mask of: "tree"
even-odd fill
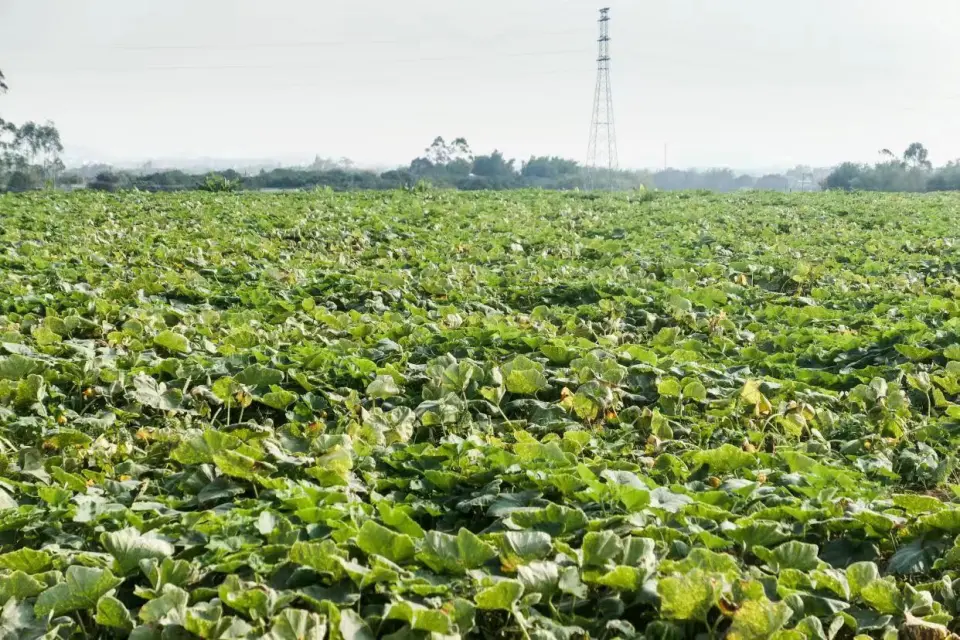
[[[7,188],[21,190],[31,188],[36,184],[42,185],[45,179],[51,179],[55,182],[57,173],[64,168],[59,156],[63,149],[59,133],[51,121],[41,125],[33,122],[27,122],[21,127],[0,118],[0,179],[7,184]],[[2,71],[0,71],[0,94],[9,89]]]
[[[932,168],[932,164],[928,159],[928,151],[920,142],[915,142],[910,144],[903,154],[903,161],[915,168],[921,168],[928,169]]]
[[[785,176],[778,174],[769,174],[763,176],[756,181],[755,188],[760,190],[787,191],[789,187],[789,179]]]
[[[510,178],[515,177],[516,173],[514,169],[514,160],[506,161],[503,155],[500,151],[496,150],[492,154],[485,156],[478,156],[474,158],[471,172],[477,176],[492,178]]]
[[[845,162],[832,171],[823,181],[821,187],[826,190],[839,190],[850,191],[860,187],[859,182],[862,175],[866,168],[862,165],[850,162]]]
[[[457,160],[472,160],[473,155],[465,138],[461,137],[456,138],[452,143],[447,144],[442,136],[437,136],[432,143],[425,151],[425,158],[430,161],[433,165],[445,165]]]
[[[520,174],[523,178],[534,178],[555,179],[564,176],[570,176],[578,174],[580,170],[579,164],[575,161],[557,157],[549,157],[545,156],[539,157],[532,156],[529,160],[523,163],[521,167]]]

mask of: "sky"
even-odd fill
[[[55,121],[71,161],[212,158],[297,160],[346,156],[367,167],[406,164],[437,136],[466,138],[476,152],[503,151],[506,156],[558,155],[583,161],[586,155],[596,71],[597,3],[583,0],[349,0],[0,0],[0,64],[11,90],[0,98],[0,116],[13,121]],[[610,0],[611,80],[621,167],[649,168],[674,167],[725,166],[744,170],[874,160],[880,148],[903,149],[912,141],[924,142],[937,163],[960,156],[960,1],[944,0]]]

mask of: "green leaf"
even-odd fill
[[[28,574],[35,574],[47,571],[52,568],[53,562],[51,557],[48,552],[35,550],[28,548],[23,548],[0,555],[0,568],[15,571],[22,571]]]
[[[299,609],[288,609],[283,610],[273,618],[269,633],[264,636],[265,640],[324,640],[327,629],[326,619],[320,615]]]
[[[960,534],[960,509],[954,509],[952,508],[939,511],[919,518],[916,524],[920,527],[937,529],[955,535]]]
[[[132,527],[128,527],[117,532],[111,533],[105,533],[101,535],[101,543],[106,551],[114,557],[116,571],[121,575],[126,575],[138,569],[142,560],[151,558],[160,561],[173,555],[175,550],[171,543],[151,535],[144,535]]]
[[[864,586],[860,591],[860,598],[880,613],[893,615],[900,614],[904,611],[905,603],[895,582],[891,579],[876,579]]]
[[[156,335],[154,339],[154,344],[167,350],[172,353],[185,354],[190,352],[191,348],[188,339],[184,336],[169,330],[164,330]]]
[[[681,385],[679,379],[672,377],[661,379],[657,386],[657,391],[659,395],[667,397],[679,397],[681,394]]]
[[[10,380],[16,382],[24,379],[31,375],[41,374],[47,367],[43,362],[16,354],[5,357],[0,357],[0,380]]]
[[[657,590],[661,600],[661,614],[667,618],[675,620],[690,620],[705,621],[708,613],[716,601],[717,597],[717,587],[714,579],[709,575],[697,569],[686,574],[664,577],[658,583]]]
[[[846,576],[850,587],[851,597],[855,597],[859,595],[863,588],[874,581],[879,579],[880,575],[879,569],[874,562],[867,561],[855,562],[846,568]]]
[[[119,600],[112,596],[104,595],[97,602],[95,620],[98,625],[129,631],[133,628],[134,622],[132,617],[124,604]]]
[[[894,346],[898,352],[913,361],[921,361],[928,360],[936,356],[937,352],[925,347],[906,344],[898,344]]]
[[[756,555],[766,562],[776,571],[784,569],[794,569],[806,572],[817,568],[820,562],[818,558],[819,549],[817,545],[794,541],[790,541],[782,544],[772,551],[758,547],[753,551]]]
[[[40,375],[32,374],[18,382],[16,390],[14,403],[17,408],[22,409],[26,409],[37,403],[43,401],[47,396],[47,383]]]
[[[260,399],[261,403],[278,410],[283,410],[298,399],[296,394],[276,386],[274,386],[271,391],[263,395]]]
[[[739,448],[729,444],[725,444],[716,449],[709,449],[696,452],[691,457],[695,465],[706,465],[713,473],[718,474],[730,473],[741,469],[755,467],[756,458],[754,454],[748,453]]]
[[[421,605],[405,601],[391,603],[385,612],[384,619],[393,620],[400,620],[408,623],[411,629],[428,632],[447,635],[453,631],[452,621],[448,615],[442,611],[425,607]]]
[[[698,402],[705,402],[707,399],[707,389],[700,381],[692,381],[683,387],[683,396]]]
[[[371,520],[367,520],[360,529],[356,540],[357,546],[367,554],[375,554],[383,556],[392,561],[401,564],[413,558],[415,550],[412,538],[405,534],[399,534]]]
[[[33,577],[22,571],[17,570],[9,574],[4,575],[0,575],[0,604],[4,604],[11,599],[22,601],[28,598],[33,598],[39,594],[45,589],[45,585]]]
[[[634,592],[639,590],[642,585],[646,575],[641,571],[635,567],[620,565],[607,572],[599,576],[595,581],[598,584],[620,591]]]
[[[552,503],[544,508],[518,511],[511,514],[510,519],[516,526],[526,529],[533,529],[545,532],[552,536],[560,536],[576,532],[587,527],[588,519],[582,510],[558,505]]]
[[[765,600],[749,600],[743,603],[734,616],[732,625],[726,637],[730,640],[766,640],[770,638],[786,624],[793,614],[793,610],[784,602],[773,602]]]
[[[424,537],[423,549],[416,558],[438,573],[446,573],[463,574],[466,570],[478,568],[498,555],[496,549],[465,528],[460,528],[457,537],[437,531],[427,532]]]
[[[366,394],[370,397],[376,399],[385,399],[401,395],[401,390],[391,375],[379,375],[366,387]]]
[[[134,378],[134,397],[141,405],[163,411],[175,411],[181,408],[183,400],[182,392],[178,389],[168,389],[164,383],[159,382],[148,376],[141,374]]]
[[[356,612],[351,609],[345,609],[340,611],[340,620],[337,628],[343,640],[375,640],[376,636],[365,621]]]
[[[511,393],[522,395],[532,395],[545,388],[548,384],[543,372],[543,366],[522,355],[503,365],[502,370],[506,389]]]
[[[932,550],[925,544],[921,538],[911,543],[900,547],[890,559],[887,565],[887,572],[892,574],[903,575],[923,573],[929,570],[933,563]]]
[[[235,382],[251,387],[260,388],[270,388],[271,386],[280,385],[283,379],[283,372],[277,369],[269,368],[259,364],[255,364],[246,368],[236,376]],[[217,389],[215,387],[212,392],[217,393]]]
[[[555,562],[547,561],[536,561],[528,564],[522,565],[517,568],[517,577],[524,588],[524,593],[539,593],[549,597],[559,589],[560,576],[559,567]]]
[[[184,625],[186,621],[186,610],[189,599],[188,593],[181,588],[171,585],[165,585],[160,596],[144,604],[140,609],[138,615],[141,620],[147,623],[155,623],[161,625]]]
[[[506,559],[518,562],[524,562],[543,559],[549,555],[553,548],[552,539],[548,534],[536,531],[513,531],[495,535],[500,547],[501,555]]]
[[[477,608],[484,610],[502,610],[511,611],[519,600],[524,591],[524,587],[519,581],[507,579],[504,579],[491,586],[484,589],[478,592],[475,598]]]
[[[309,567],[319,572],[327,572],[336,573],[340,571],[340,565],[336,559],[346,556],[331,539],[318,542],[296,541],[291,548],[289,556],[291,561],[304,566]]]
[[[99,598],[119,585],[123,580],[116,577],[108,570],[72,565],[66,571],[64,582],[55,585],[39,594],[35,606],[36,615],[52,614],[54,617],[77,610],[94,608]]]
[[[11,496],[0,486],[0,510],[11,509],[17,509],[19,505],[15,499]]]
[[[623,550],[620,538],[612,531],[588,532],[584,537],[582,547],[583,567],[602,567],[620,557]]]

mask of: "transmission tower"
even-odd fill
[[[610,76],[609,33],[609,8],[601,8],[600,12],[596,85],[586,164],[589,188],[597,188],[612,187],[613,171],[618,170],[618,158]]]

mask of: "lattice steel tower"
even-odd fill
[[[596,85],[595,89],[594,102],[586,164],[589,188],[612,187],[612,171],[619,169],[610,75],[609,34],[609,8],[601,8],[600,12]]]

